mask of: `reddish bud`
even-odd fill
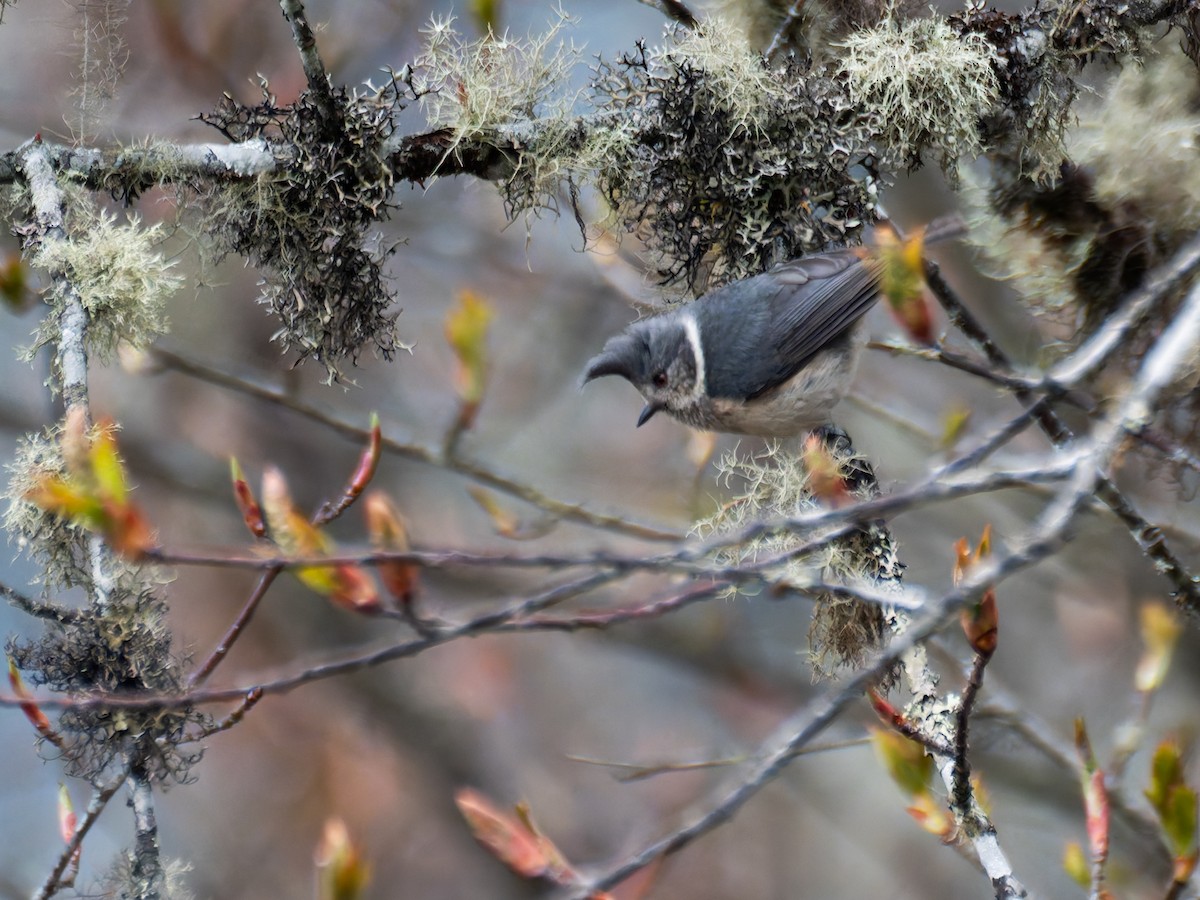
[[[522,816],[516,816],[499,810],[487,797],[472,789],[464,788],[456,792],[455,801],[475,839],[516,874],[529,879],[544,878],[559,884],[569,883],[569,870],[557,849],[531,826],[527,812]]]
[[[49,720],[36,702],[32,700],[13,658],[9,657],[8,662],[8,676],[11,689],[19,701],[19,707],[41,736],[60,748],[62,747],[62,740],[53,729]]]
[[[371,425],[368,443],[361,455],[356,468],[344,492],[347,500],[352,500],[358,497],[370,482],[376,472],[381,455],[382,439],[380,420],[376,413],[371,414]]]
[[[374,491],[365,499],[365,510],[372,547],[382,552],[407,552],[410,548],[406,527],[403,519],[388,496],[380,491]],[[419,586],[419,567],[411,563],[399,561],[383,561],[377,567],[380,578],[391,596],[403,605],[410,604],[415,599]]]
[[[252,489],[246,480],[243,472],[236,458],[231,457],[231,478],[233,487],[235,502],[249,531],[257,538],[264,538],[266,534],[266,526],[262,509],[257,500]]]

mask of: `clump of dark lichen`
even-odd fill
[[[387,359],[403,344],[398,339],[382,264],[391,250],[369,251],[369,229],[393,210],[394,175],[388,163],[385,143],[395,130],[395,119],[409,95],[408,86],[394,79],[382,88],[356,92],[331,87],[337,121],[328,121],[310,92],[290,106],[278,106],[264,83],[262,103],[247,107],[227,96],[215,111],[201,118],[237,142],[263,138],[277,152],[276,170],[247,183],[231,183],[212,190],[206,197],[209,230],[217,240],[220,253],[235,253],[251,260],[263,274],[261,302],[269,306],[282,323],[275,337],[290,349],[322,362],[331,380],[341,376],[338,364],[345,359],[356,361],[364,346],[371,346]]]
[[[637,50],[599,68],[597,82],[604,107],[623,112],[635,132],[619,161],[598,171],[599,188],[626,228],[637,231],[658,259],[658,275],[664,283],[681,283],[694,292],[765,270],[771,264],[814,248],[853,241],[863,225],[875,220],[879,172],[873,139],[880,129],[872,112],[853,106],[841,80],[795,61],[774,70],[747,43],[724,54],[706,52],[706,45],[695,41],[654,51],[639,43]]]
[[[30,683],[67,695],[99,693],[133,697],[145,693],[169,695],[182,690],[179,662],[171,654],[171,637],[164,620],[166,606],[154,592],[117,587],[89,608],[72,611],[64,622],[48,622],[43,637],[30,641],[10,640],[6,651]],[[93,779],[124,758],[136,758],[149,777],[159,781],[183,781],[202,752],[183,743],[189,728],[205,726],[207,717],[192,708],[112,707],[96,706],[68,707],[53,726],[63,740],[61,749],[69,774]]]

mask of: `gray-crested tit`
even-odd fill
[[[697,429],[775,437],[790,437],[829,422],[829,415],[851,384],[865,340],[862,317],[878,299],[882,264],[878,256],[857,247],[798,257],[760,275],[729,283],[671,311],[635,322],[608,341],[602,351],[588,363],[582,382],[606,375],[620,375],[634,385],[647,401],[636,423],[639,427],[660,410]],[[926,231],[926,241],[947,239],[963,232],[963,220],[954,215],[933,223]]]

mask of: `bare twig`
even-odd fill
[[[0,596],[7,600],[10,604],[30,616],[55,621],[61,624],[77,623],[80,619],[79,611],[45,600],[36,601],[5,584],[0,583]]]
[[[310,26],[301,0],[280,0],[280,7],[292,30],[293,40],[299,51],[307,83],[327,128],[334,129],[341,119],[330,84],[328,75],[317,48],[315,36]]]
[[[729,819],[764,786],[778,776],[801,751],[907,651],[930,638],[954,612],[991,583],[996,583],[1044,557],[1055,547],[1083,501],[1084,492],[1073,489],[1062,502],[1051,507],[1031,539],[1005,557],[972,572],[957,589],[933,602],[913,621],[910,627],[838,688],[826,692],[786,722],[752,759],[733,788],[701,815],[603,873],[573,898],[583,900],[596,890],[609,890],[646,866],[684,847]],[[1021,896],[1012,893],[997,896]]]
[[[479,463],[456,456],[450,459],[425,446],[400,441],[384,436],[382,450],[393,455],[445,469],[520,499],[558,518],[654,541],[676,541],[682,536],[677,532],[629,521],[623,517],[594,513],[579,506],[554,499],[533,487],[501,474]],[[275,389],[212,368],[162,348],[151,350],[155,358],[169,368],[199,379],[286,409],[324,426],[350,440],[361,441],[369,438],[369,430],[332,415]]]
[[[687,762],[631,763],[573,755],[567,755],[567,760],[608,768],[615,770],[613,778],[620,783],[631,783],[666,774],[735,766],[746,761],[743,757]],[[871,745],[871,737],[866,736],[813,744],[805,748],[799,755],[806,756]]]
[[[196,741],[205,739],[211,736],[229,729],[241,722],[245,716],[263,697],[262,691],[258,689],[251,689],[239,705],[223,719],[197,734],[189,737],[189,740]]]
[[[972,790],[970,782],[970,766],[968,758],[968,749],[969,722],[978,693],[982,685],[984,671],[991,658],[991,653],[977,652],[957,710],[954,736],[951,799],[953,809],[965,810],[970,807]]]
[[[283,565],[274,565],[266,569],[261,576],[239,612],[217,645],[205,660],[190,676],[188,682],[190,688],[202,685],[227,656],[254,614],[269,588],[283,570]]]
[[[57,860],[54,868],[40,888],[33,896],[34,900],[48,900],[55,895],[62,885],[60,881],[70,862],[78,852],[84,838],[98,819],[107,804],[125,782],[128,774],[123,771],[110,781],[95,788],[84,815],[77,823],[74,833]]]
[[[1160,528],[1144,518],[1120,491],[1112,481],[1105,477],[1098,480],[1095,491],[1097,497],[1117,515],[1144,554],[1153,561],[1157,570],[1167,577],[1175,588],[1174,595],[1177,604],[1195,617],[1200,615],[1200,579],[1190,574],[1176,553],[1170,548]],[[956,326],[983,351],[988,360],[997,368],[1008,370],[1012,367],[1008,358],[942,277],[935,263],[926,260],[926,278],[928,285]],[[1028,390],[1016,390],[1014,395],[1023,403],[1038,410],[1035,417],[1039,425],[1055,445],[1061,447],[1074,437],[1067,425],[1048,407],[1043,405]],[[1148,409],[1139,409],[1137,416],[1121,416],[1122,427],[1138,432],[1150,419]]]

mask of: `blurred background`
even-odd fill
[[[452,803],[455,790],[470,785],[505,806],[526,800],[539,826],[577,866],[608,864],[642,848],[720,792],[733,773],[719,766],[623,782],[624,767],[738,759],[819,690],[806,656],[810,604],[759,597],[706,602],[664,619],[593,633],[483,637],[264,700],[241,725],[212,739],[194,780],[158,796],[163,852],[192,866],[184,881],[199,898],[310,897],[313,849],[328,816],[342,816],[375,870],[369,896],[395,898],[524,898],[537,894],[476,845]],[[454,362],[442,325],[464,289],[484,297],[494,308],[487,398],[461,452],[557,499],[681,533],[728,494],[684,427],[662,417],[635,431],[640,398],[619,379],[577,388],[581,365],[635,315],[629,300],[656,296],[638,277],[636,241],[589,250],[569,215],[509,223],[493,186],[453,177],[397,190],[398,210],[381,234],[406,242],[390,260],[402,338],[414,346],[391,362],[363,358],[350,386],[324,387],[319,366],[298,366],[269,341],[275,326],[255,300],[257,275],[236,260],[204,266],[182,232],[166,242],[188,284],[172,298],[164,347],[211,368],[274,387],[360,427],[378,410],[387,436],[437,448],[455,415]],[[967,861],[916,826],[869,745],[860,742],[800,759],[725,826],[668,860],[647,890],[653,898],[989,897],[992,889]],[[138,498],[169,548],[243,548],[249,543],[228,491],[228,457],[235,455],[256,485],[265,464],[280,465],[305,509],[339,492],[361,447],[295,413],[163,368],[113,365],[92,368],[92,410],[116,419]],[[1120,526],[1096,514],[1063,553],[1005,583],[1000,592],[1002,638],[981,702],[1003,697],[1032,718],[1048,741],[1069,742],[1073,717],[1085,716],[1102,756],[1131,710],[1139,604],[1167,591]],[[223,140],[196,119],[225,93],[254,103],[260,73],[283,104],[305,86],[296,52],[276,4],[155,2],[129,5],[122,32],[130,53],[118,95],[90,143]],[[910,483],[946,452],[938,446],[948,415],[970,409],[963,444],[1018,410],[1014,400],[943,366],[871,353],[838,420],[874,465],[885,489]],[[995,720],[981,714],[972,734],[995,822],[1019,876],[1041,897],[1083,896],[1060,869],[1064,842],[1085,838],[1075,777]],[[0,147],[11,150],[34,134],[66,140],[81,13],[70,5],[26,3],[6,11],[0,33]],[[610,531],[561,522],[538,538],[518,543],[498,535],[459,474],[386,455],[376,478],[404,510],[417,546],[503,552],[652,552],[659,548]],[[239,686],[386,645],[403,637],[403,626],[340,611],[288,578],[279,580],[213,686]],[[44,879],[60,849],[54,813],[58,765],[36,757],[30,725],[13,709],[0,717],[5,759],[0,791],[0,896],[25,897]],[[414,0],[331,0],[307,4],[334,81],[353,85],[412,59],[429,15],[457,12],[464,35],[478,33],[466,10]],[[1029,527],[1046,496],[1012,491],[925,509],[894,520],[908,582],[937,591],[950,586],[954,541],[991,523],[999,543]],[[252,572],[184,568],[166,589],[180,656],[204,657],[256,582]],[[41,311],[0,311],[8,353],[0,354],[0,455],[58,416],[45,387],[49,357],[18,361]],[[570,3],[584,84],[588,62],[663,36],[663,16],[633,0]],[[533,592],[559,575],[460,569],[426,574],[422,601],[431,612],[455,619]],[[977,275],[966,249],[937,249],[949,277],[1016,359],[1035,360],[1044,339],[1000,288]],[[1151,718],[1150,734],[1191,734],[1197,722],[1197,640],[1188,632]],[[1114,870],[1123,897],[1155,896],[1168,870],[1143,839],[1117,827]],[[903,225],[920,223],[955,204],[938,173],[903,179],[886,203]],[[82,889],[133,836],[125,804],[115,801],[84,843]],[[1196,504],[1177,504],[1175,489],[1134,470],[1155,521],[1196,534]],[[667,582],[643,577],[583,599],[577,609],[637,604],[672,592]],[[500,6],[500,21],[518,35],[545,30],[551,7],[524,0]],[[0,582],[35,593],[33,566],[12,547],[0,559]],[[828,741],[860,740],[873,717],[863,703],[829,729]],[[145,221],[175,221],[172,199],[152,192],[136,208]],[[33,637],[41,626],[0,606],[4,633]],[[366,541],[355,510],[333,529],[346,547]],[[1130,765],[1129,794],[1138,799],[1149,761],[1144,751]],[[498,494],[503,509],[537,526],[540,511]],[[899,332],[879,309],[871,328],[883,340]],[[1045,451],[1044,441],[1030,433],[1006,452]],[[952,659],[970,657],[959,635],[944,639]],[[78,809],[87,804],[86,785],[68,784]],[[410,109],[409,131],[424,129],[419,111]],[[723,436],[717,455],[739,443]]]

